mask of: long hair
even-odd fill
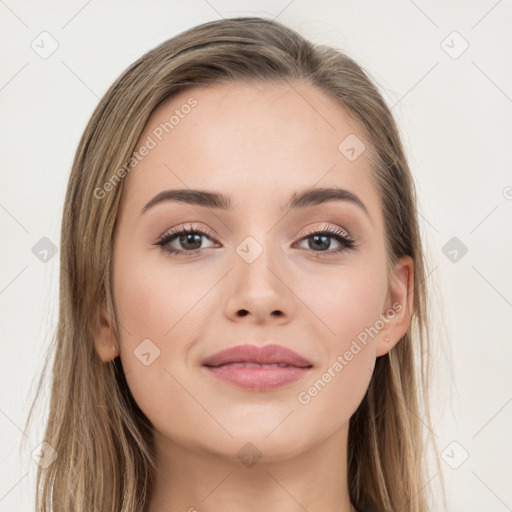
[[[94,337],[102,304],[106,306],[116,336],[120,336],[111,289],[112,242],[123,185],[122,179],[99,199],[98,191],[128,162],[148,118],[164,100],[188,88],[220,82],[306,83],[317,87],[344,108],[359,125],[371,145],[371,175],[382,201],[389,278],[398,259],[407,254],[414,260],[413,316],[408,330],[391,351],[377,359],[369,387],[359,407],[350,419],[348,441],[348,482],[351,501],[360,510],[371,504],[381,512],[426,512],[429,505],[426,484],[425,450],[429,440],[429,428],[424,439],[423,424],[430,424],[428,389],[431,368],[425,260],[419,229],[415,188],[396,124],[377,87],[357,63],[338,49],[314,44],[278,22],[258,17],[241,17],[209,22],[182,32],[143,55],[119,76],[101,99],[85,129],[76,152],[67,189],[61,227],[59,309],[58,324],[50,349],[54,357],[49,409],[44,439],[58,454],[50,466],[37,468],[37,512],[143,512],[148,505],[156,464],[150,422],[136,404],[127,385],[120,359],[105,364],[95,350]],[[40,391],[43,374],[26,423],[28,424]]]

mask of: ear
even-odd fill
[[[119,353],[118,343],[114,336],[110,318],[105,305],[102,305],[94,332],[94,341],[96,350],[103,362],[108,362],[113,360]]]
[[[388,353],[398,342],[407,331],[411,321],[413,309],[414,269],[414,263],[411,257],[406,255],[401,258],[397,263],[395,269],[395,274],[390,284],[383,315],[386,319],[385,324],[377,337],[376,356],[378,357]]]

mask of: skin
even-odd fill
[[[365,395],[377,357],[388,352],[406,331],[410,322],[413,260],[405,256],[396,265],[396,279],[387,281],[384,226],[379,195],[372,181],[366,151],[351,162],[337,149],[340,142],[353,133],[370,146],[346,111],[318,89],[308,84],[278,85],[237,83],[190,89],[164,102],[151,116],[137,144],[138,149],[157,126],[193,96],[199,103],[125,178],[113,249],[113,293],[121,327],[120,340],[112,337],[111,324],[104,310],[95,346],[104,362],[119,354],[135,401],[153,424],[158,469],[148,512],[189,511],[352,511],[347,486],[347,445],[349,420]],[[307,377],[268,392],[248,391],[217,380],[202,368],[202,359],[226,348],[245,343],[284,345],[311,361],[314,367]],[[299,403],[298,394],[313,385],[349,348],[358,335],[395,304],[403,306],[348,364],[307,404]],[[181,188],[205,189],[229,195],[234,211],[225,211],[174,202],[163,202],[141,214],[143,206],[162,190]],[[281,210],[293,193],[312,187],[338,186],[350,190],[362,200],[370,215],[348,201],[334,201],[293,211]],[[200,252],[190,258],[168,254],[154,242],[172,228],[191,224],[214,235],[203,236]],[[340,243],[330,237],[329,256],[303,238],[306,229],[322,230],[326,227],[342,228],[357,242],[357,248],[334,254]],[[133,353],[144,339],[149,339],[160,349],[160,356],[146,367]],[[259,243],[263,253],[249,264],[235,250],[248,235]],[[252,468],[242,464],[236,453],[250,442],[262,456]],[[171,244],[174,249],[191,250],[176,237]]]

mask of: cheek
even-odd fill
[[[149,257],[147,263],[127,260],[118,260],[114,273],[113,284],[115,292],[115,301],[120,321],[124,324],[125,330],[121,329],[122,341],[126,341],[126,347],[130,348],[130,344],[139,343],[145,338],[153,339],[162,350],[165,345],[173,345],[168,342],[182,329],[191,328],[190,324],[192,320],[188,314],[193,310],[195,314],[200,310],[197,306],[210,284],[201,279],[195,274],[177,267],[172,271],[165,265],[165,261],[160,265],[153,265]]]
[[[121,324],[121,334],[124,348],[136,348],[129,346],[134,343],[140,343],[144,338],[159,339],[172,325],[172,318],[169,313],[173,311],[176,300],[176,292],[172,293],[174,286],[166,286],[149,266],[131,266],[128,260],[118,264],[114,278],[115,301]]]
[[[312,280],[306,276],[302,282],[302,294],[304,301],[316,315],[311,317],[318,319],[317,325],[322,326],[322,338],[329,341],[327,348],[331,351],[335,349],[341,350],[361,333],[372,326],[378,321],[384,305],[387,288],[384,262],[372,257],[372,261],[366,258],[357,261],[353,264],[344,266],[337,271],[318,275]]]
[[[362,401],[368,388],[374,368],[376,359],[375,338],[371,334],[371,327],[375,322],[380,312],[380,302],[377,297],[375,282],[371,279],[347,280],[330,291],[331,300],[325,303],[322,318],[334,333],[329,336],[322,336],[323,352],[322,363],[312,377],[302,385],[296,397],[303,420],[311,422],[318,431],[326,435],[338,426],[348,421]],[[324,411],[331,411],[327,417]]]
[[[323,341],[320,345],[322,365],[311,379],[305,383],[297,397],[305,412],[312,418],[323,418],[322,410],[328,409],[332,411],[331,421],[335,423],[347,420],[357,408],[363,398],[369,384],[375,363],[376,355],[376,336],[382,322],[380,317],[387,290],[384,260],[374,257],[371,261],[365,258],[352,265],[347,265],[325,279],[321,277],[315,281],[316,287],[310,287],[306,302],[322,321],[315,322],[316,338]]]
[[[145,263],[134,258],[126,257],[115,260],[113,279],[114,298],[120,325],[121,360],[128,384],[135,400],[144,413],[155,423],[164,415],[162,404],[179,401],[183,415],[172,421],[180,423],[178,419],[197,416],[198,412],[189,397],[185,395],[180,384],[186,381],[190,367],[187,363],[191,345],[204,335],[203,328],[211,325],[205,294],[218,280],[211,276],[185,270],[178,265],[173,268],[162,259],[159,265]],[[178,397],[183,397],[182,404]]]

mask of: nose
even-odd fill
[[[273,253],[271,258],[270,251],[265,248],[257,258],[252,261],[240,256],[237,252],[234,256],[234,267],[228,277],[229,282],[227,299],[224,306],[226,315],[232,320],[237,321],[244,317],[246,321],[258,324],[269,322],[282,324],[291,321],[294,309],[294,295],[291,289],[290,274],[284,270],[284,264],[278,264],[276,255]]]

